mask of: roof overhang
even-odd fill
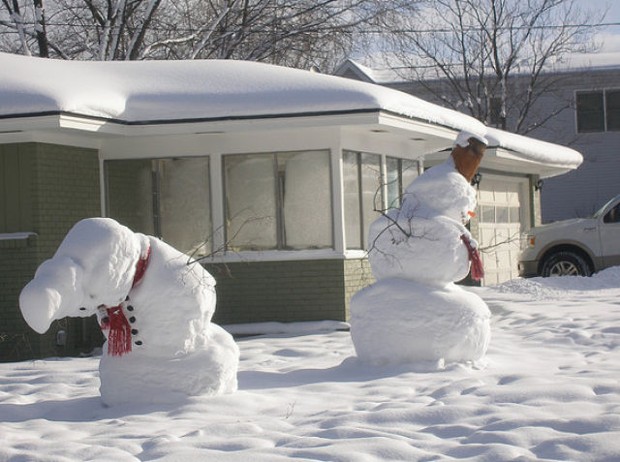
[[[255,132],[288,131],[327,127],[338,127],[344,134],[362,139],[372,138],[375,143],[393,146],[398,145],[400,154],[409,152],[415,157],[450,146],[458,131],[452,128],[375,109],[335,112],[287,114],[185,120],[128,122],[66,113],[24,115],[0,118],[0,143],[35,141],[64,143],[92,147],[111,139],[119,141],[125,138],[207,135],[230,135]]]
[[[534,161],[520,157],[516,153],[497,147],[489,147],[485,152],[480,168],[483,171],[498,173],[510,173],[520,175],[536,175],[542,178],[546,178],[560,175],[575,169],[562,165],[555,165]],[[441,151],[432,153],[425,156],[425,166],[428,167],[439,164],[447,159],[450,154],[450,150],[443,150]]]
[[[348,138],[360,140],[360,150],[366,141],[370,146],[386,146],[388,150],[398,146],[396,154],[405,155],[412,158],[423,158],[427,167],[444,161],[447,157],[458,130],[448,127],[375,109],[352,111],[267,115],[185,120],[126,122],[63,112],[48,114],[34,114],[0,118],[0,143],[38,141],[96,148],[107,140],[113,139],[120,143],[125,138],[172,136],[215,135],[223,136],[244,133],[307,129],[325,127],[339,127]],[[556,164],[498,146],[490,146],[486,152],[480,168],[484,170],[547,177],[556,176],[576,168],[576,165]],[[510,134],[512,140],[519,140],[518,135]]]

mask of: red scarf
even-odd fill
[[[121,356],[132,351],[131,327],[129,322],[126,317],[123,309],[125,302],[122,303],[113,307],[106,307],[107,319],[102,320],[101,325],[101,330],[108,330],[108,354],[112,356]],[[144,257],[140,257],[137,263],[134,277],[131,289],[135,288],[141,281],[145,273],[150,258],[151,248],[149,247]]]
[[[473,247],[469,238],[465,234],[461,235],[461,239],[467,248],[469,259],[471,262],[471,275],[472,279],[476,281],[480,281],[484,277],[484,273],[483,264],[479,253],[477,249]]]

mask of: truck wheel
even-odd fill
[[[569,251],[561,251],[548,256],[544,262],[541,270],[541,274],[543,277],[566,276],[589,276],[592,274],[588,263],[577,253]]]

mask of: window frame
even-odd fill
[[[239,153],[222,154],[221,167],[222,194],[221,198],[224,222],[223,231],[225,252],[255,252],[288,251],[334,250],[335,246],[333,184],[333,175],[331,161],[331,149],[327,148],[314,149],[289,150],[275,151]],[[227,159],[243,157],[259,157],[257,156],[271,157],[271,162],[273,169],[273,190],[275,209],[274,213],[275,225],[275,243],[274,247],[256,248],[247,248],[243,245],[239,245],[236,249],[230,238],[228,197],[229,183],[227,171]],[[329,222],[330,243],[321,247],[312,247],[296,248],[286,243],[286,220],[285,207],[286,187],[285,182],[286,164],[290,158],[303,153],[320,153],[325,156],[326,164],[328,170],[329,196]]]
[[[374,198],[374,209],[378,208],[377,216],[390,208],[400,207],[404,191],[412,180],[403,173],[410,168],[415,168],[415,177],[420,176],[420,160],[400,157],[394,155],[349,149],[343,149],[341,157],[345,166],[345,156],[355,156],[357,199],[357,206],[356,217],[359,228],[356,232],[358,236],[348,236],[350,218],[345,211],[344,216],[345,247],[345,251],[364,251],[368,250],[367,234],[371,223],[375,220],[370,220],[369,215],[365,210],[363,193],[364,189],[363,180],[364,156],[377,156],[379,172],[377,179],[378,183]],[[393,199],[391,204],[388,204],[388,200],[392,199],[389,195],[388,172],[388,164],[393,160],[396,165],[397,176],[394,180],[399,191],[398,197]],[[347,193],[345,184],[343,184],[343,194]],[[352,237],[356,243],[352,245]],[[406,163],[412,164],[407,167]]]
[[[104,166],[105,190],[105,208],[106,216],[114,218],[111,214],[110,183],[110,173],[109,166],[111,162],[136,161],[141,161],[150,166],[150,184],[149,193],[151,201],[150,206],[150,224],[152,228],[152,235],[162,240],[172,246],[176,248],[175,243],[165,240],[162,231],[162,180],[161,175],[163,170],[162,166],[165,161],[201,159],[206,160],[209,174],[205,177],[208,193],[208,201],[203,202],[208,206],[208,231],[210,239],[206,239],[203,246],[205,253],[197,253],[197,257],[202,257],[207,256],[213,253],[214,249],[213,237],[214,233],[213,228],[214,225],[213,220],[213,185],[211,179],[212,160],[210,155],[198,156],[184,156],[179,156],[154,157],[142,158],[130,158],[104,159]],[[186,251],[180,249],[178,250],[191,256],[194,252]],[[135,230],[147,234],[151,233],[145,230]]]
[[[368,229],[371,223],[367,221],[367,214],[365,209],[364,192],[364,165],[363,161],[364,157],[372,156],[377,158],[378,162],[379,172],[378,179],[379,183],[378,188],[375,192],[373,198],[375,208],[377,204],[377,194],[378,192],[381,209],[385,210],[385,155],[370,152],[351,149],[343,149],[341,154],[343,162],[345,155],[355,157],[355,167],[357,178],[356,186],[358,227],[356,241],[360,245],[351,246],[351,241],[346,233],[347,227],[347,217],[345,209],[345,239],[346,243],[345,248],[348,251],[352,251],[367,250],[367,235]],[[344,187],[343,183],[343,193],[346,193]]]
[[[613,111],[613,113],[617,114],[615,126],[617,128],[610,128],[610,119],[612,112],[612,110],[609,106],[609,95],[613,93],[620,95],[620,88],[604,88],[606,89],[577,90],[574,92],[575,110],[575,129],[577,134],[605,133],[610,132],[620,131],[620,104]],[[580,117],[579,102],[578,100],[580,95],[600,95],[601,99],[601,108],[602,128],[584,129],[580,127]]]
[[[398,208],[402,205],[402,200],[406,189],[414,179],[420,176],[420,163],[418,160],[414,160],[387,155],[385,155],[384,182],[386,186],[385,191],[385,203],[384,207],[387,209]],[[390,197],[390,185],[394,180],[390,181],[388,177],[389,172],[388,167],[388,163],[391,161],[396,161],[397,178],[396,178],[398,193],[398,197],[394,198]],[[411,168],[415,168],[415,176],[410,180],[405,180],[406,176],[405,173]],[[410,166],[406,166],[405,163],[410,163]]]

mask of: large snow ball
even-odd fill
[[[410,218],[395,208],[371,224],[369,231],[368,256],[373,274],[377,280],[388,278],[400,278],[414,280],[440,286],[460,280],[467,276],[470,267],[468,251],[461,238],[464,233],[468,239],[472,237],[463,225],[447,217],[437,217],[430,219],[414,217]]]
[[[239,351],[231,335],[218,325],[211,323],[203,332],[207,348],[196,348],[191,351],[172,356],[163,356],[144,354],[131,354],[118,357],[103,356],[100,365],[101,384],[100,389],[102,401],[109,406],[134,403],[145,403],[149,404],[182,402],[189,396],[205,395],[210,396],[235,392],[238,386],[237,375]]]
[[[486,304],[480,297],[453,284],[440,288],[402,279],[386,279],[378,282],[358,292],[351,300],[351,335],[357,355],[361,360],[376,365],[398,364],[444,360],[448,362],[477,361],[485,355],[490,339],[490,312]]]

